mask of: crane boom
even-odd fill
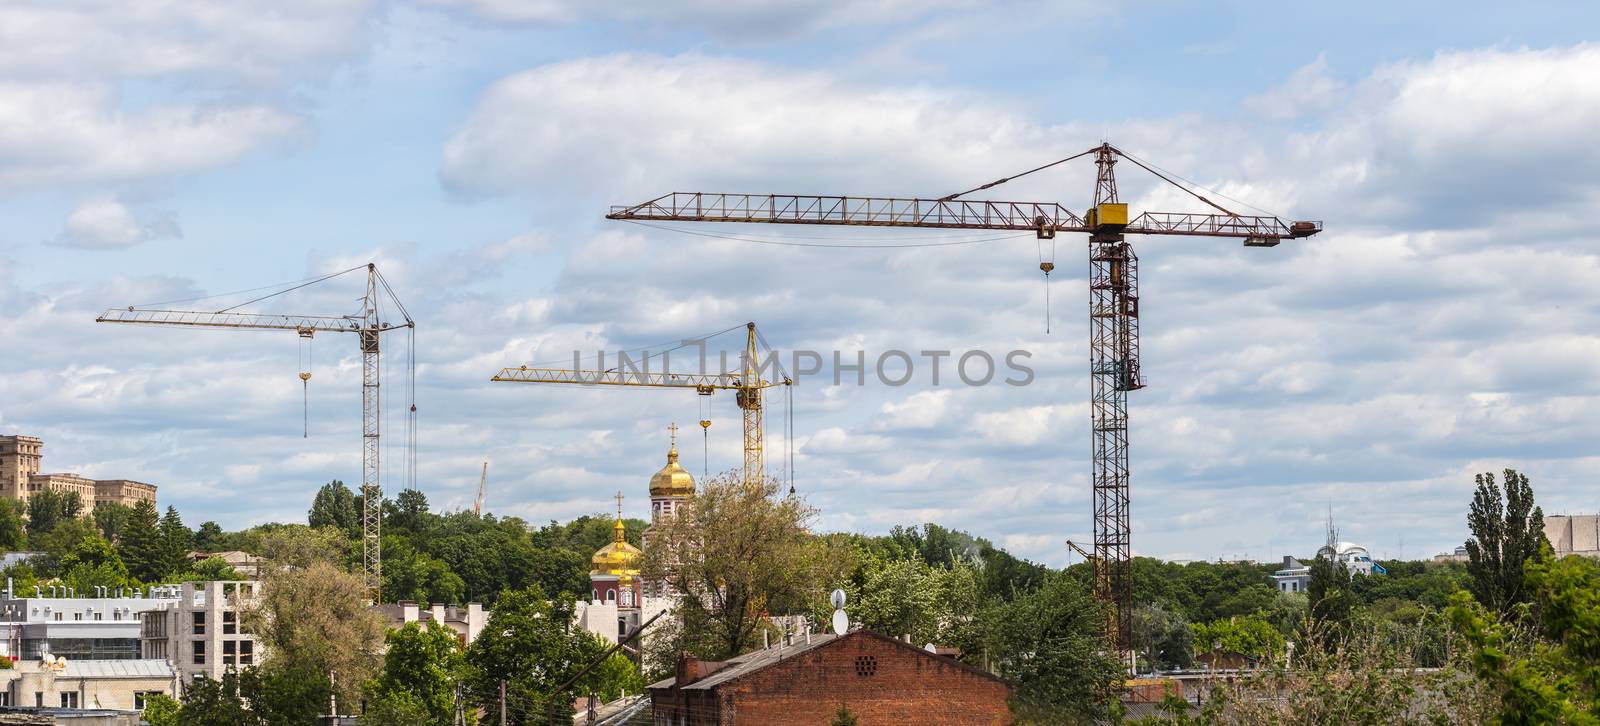
[[[1127,393],[1140,388],[1138,260],[1125,235],[1179,235],[1242,239],[1246,247],[1273,247],[1285,240],[1307,238],[1322,231],[1322,222],[1236,214],[1105,142],[1085,152],[962,192],[936,198],[686,192],[673,192],[637,204],[611,207],[607,219],[637,222],[711,222],[1031,231],[1040,239],[1053,239],[1059,231],[1088,234],[1090,310],[1091,431],[1095,594],[1110,605],[1106,632],[1112,648],[1125,651],[1131,635],[1131,546]],[[968,195],[1091,153],[1095,157],[1097,172],[1093,205],[1081,216],[1058,203],[961,199]],[[1119,201],[1114,168],[1119,156],[1210,206],[1218,213],[1144,212],[1130,217],[1127,205]],[[1041,261],[1040,268],[1048,275],[1055,263]]]
[[[740,373],[691,374],[637,370],[623,366],[606,370],[556,369],[521,366],[504,368],[490,379],[495,382],[540,383],[658,388],[692,389],[701,395],[709,395],[718,390],[732,390],[736,392],[736,402],[742,412],[744,441],[744,482],[751,484],[764,484],[764,414],[761,392],[766,388],[793,384],[790,378],[768,381],[761,378],[757,347],[758,334],[755,323],[746,323],[747,335]]]
[[[146,325],[174,325],[241,329],[331,332],[360,332],[364,321],[358,316],[305,316],[220,312],[164,310],[129,307],[108,310],[97,317],[96,322],[122,323]],[[379,332],[410,326],[381,322],[376,325]]]
[[[687,192],[674,192],[634,205],[612,207],[607,219],[620,220],[688,222],[719,222],[1034,231],[1046,235],[1062,232],[1093,233],[1098,227],[1057,203],[910,198]],[[1321,230],[1321,222],[1287,222],[1277,217],[1219,214],[1143,212],[1126,224],[1124,234],[1207,236],[1277,240],[1307,237]]]

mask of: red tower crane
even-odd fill
[[[1131,626],[1131,543],[1129,517],[1129,449],[1127,393],[1140,388],[1138,260],[1126,235],[1185,235],[1242,239],[1246,247],[1276,247],[1282,240],[1306,238],[1321,231],[1322,223],[1237,214],[1180,184],[1106,142],[1085,152],[962,192],[932,199],[922,198],[675,192],[634,205],[612,207],[607,219],[638,221],[710,222],[1034,231],[1039,239],[1053,239],[1058,232],[1087,233],[1090,263],[1090,344],[1094,574],[1094,594],[1109,605],[1107,631],[1112,648],[1120,652],[1128,649]],[[1093,204],[1082,218],[1059,203],[963,200],[964,196],[1092,153],[1098,166]],[[1119,200],[1114,169],[1121,157],[1204,202],[1218,213],[1143,212],[1130,218],[1128,206]],[[1054,263],[1041,261],[1040,268],[1049,274]]]

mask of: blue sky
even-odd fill
[[[490,461],[489,509],[538,521],[606,510],[618,488],[638,515],[670,421],[689,427],[701,414],[693,395],[552,389],[486,383],[498,366],[673,340],[755,320],[779,349],[1031,351],[1039,377],[1030,387],[930,385],[802,386],[795,391],[796,487],[820,508],[822,528],[873,531],[930,520],[969,530],[1037,560],[1066,562],[1062,539],[1089,539],[1086,336],[1079,240],[1058,240],[1049,335],[1034,240],[901,250],[802,250],[691,236],[602,220],[604,208],[682,189],[940,196],[1107,140],[1210,188],[1289,217],[1325,219],[1325,235],[1265,251],[1211,239],[1141,239],[1146,388],[1132,399],[1135,550],[1178,559],[1309,553],[1330,502],[1345,534],[1385,555],[1427,556],[1460,542],[1472,473],[1514,466],[1529,473],[1548,512],[1593,512],[1596,374],[1594,208],[1600,48],[1587,42],[1595,11],[1575,2],[1465,9],[1458,4],[1092,3],[765,0],[732,6],[700,0],[595,5],[557,0],[361,1],[152,5],[83,1],[7,3],[0,20],[0,334],[0,431],[45,436],[47,470],[149,480],[191,520],[215,519],[229,527],[301,517],[322,480],[359,480],[358,361],[349,340],[317,339],[311,438],[299,437],[298,347],[292,336],[114,328],[91,322],[106,307],[241,290],[377,261],[419,322],[420,485],[438,508],[470,507],[480,463]],[[1079,165],[994,189],[997,198],[1089,203],[1089,169]],[[684,441],[685,460],[737,467],[736,409],[717,398],[709,442]],[[1202,211],[1125,168],[1123,195],[1139,209]],[[339,287],[288,297],[266,312],[342,311],[360,290]],[[912,232],[710,229],[769,240],[816,236],[873,241]],[[400,449],[390,449],[390,491],[400,482]]]

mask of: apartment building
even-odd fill
[[[81,514],[88,515],[100,504],[113,502],[132,507],[141,501],[155,502],[157,486],[151,484],[125,479],[94,480],[71,473],[43,473],[42,468],[43,440],[29,435],[0,436],[0,498],[26,503],[32,493],[45,490],[77,493],[82,503]]]
[[[255,665],[260,661],[261,654],[256,638],[241,625],[240,612],[254,602],[259,584],[251,581],[221,581],[185,584],[177,587],[177,597],[160,608],[146,611],[143,616],[140,639],[143,658],[169,661],[181,680],[186,681],[204,676],[219,680],[225,672]]]

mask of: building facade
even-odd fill
[[[877,633],[863,630],[842,635],[822,634],[779,644],[718,663],[681,658],[675,677],[648,686],[655,726],[726,726],[778,724],[831,724],[843,706],[864,726],[888,724],[922,724],[938,726],[980,726],[1013,723],[1007,701],[1011,690],[1003,680],[982,670]]]
[[[1600,557],[1600,515],[1544,515],[1545,535],[1558,558],[1573,554],[1591,557]]]
[[[173,669],[163,660],[74,660],[46,662],[26,659],[0,671],[0,706],[44,708],[138,711],[145,707],[147,697],[158,694],[176,698],[176,687]],[[46,723],[79,723],[75,721],[51,720]],[[126,723],[139,722],[134,718]]]
[[[42,468],[43,441],[37,437],[14,435],[0,437],[0,497],[25,504],[33,493],[45,490],[77,493],[82,504],[81,515],[88,516],[98,505],[112,502],[132,507],[142,501],[156,502],[156,485],[125,479],[94,480],[70,473],[43,473]]]
[[[418,623],[437,622],[453,632],[459,645],[464,648],[473,642],[486,624],[487,614],[480,603],[471,602],[463,606],[448,605],[436,603],[424,608],[415,602],[403,601],[396,603],[386,603],[373,606],[374,611],[384,618],[386,628],[397,629],[414,622]]]
[[[115,596],[119,593],[94,593],[103,597],[80,597],[57,586],[60,597],[45,597],[42,588],[36,588],[35,597],[13,597],[9,595],[0,600],[0,654],[24,661],[39,659],[46,654],[70,660],[133,660],[141,658],[141,617],[148,612],[162,609],[176,601],[176,593],[157,588],[151,588],[152,597]]]
[[[186,682],[203,676],[218,679],[226,672],[259,664],[261,655],[257,640],[241,623],[240,613],[256,601],[258,583],[250,581],[221,581],[185,584],[177,587],[177,597],[161,608],[146,612],[142,620],[141,641],[143,658],[169,661],[181,680]]]

